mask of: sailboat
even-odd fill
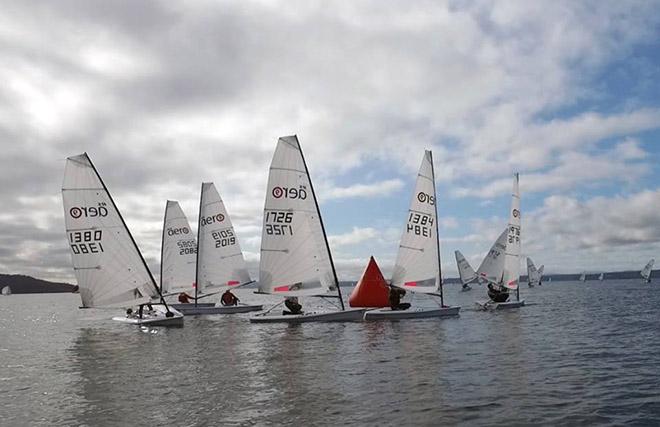
[[[579,278],[579,281],[584,282],[586,282],[586,272],[582,272]]]
[[[356,285],[353,289],[349,298],[349,305],[352,307],[375,308],[380,308],[389,306],[389,288],[373,256],[371,256],[366,268]]]
[[[401,239],[391,281],[391,286],[411,292],[436,296],[440,297],[440,306],[436,308],[410,308],[406,310],[393,310],[391,307],[367,311],[365,315],[365,320],[386,319],[390,320],[452,316],[458,315],[460,310],[458,306],[449,307],[444,305],[440,260],[440,254],[438,230],[437,203],[433,162],[431,151],[427,150],[424,154],[418,174],[415,188],[407,216],[407,220]]]
[[[320,312],[307,312],[277,315],[270,314],[279,304],[266,311],[250,317],[250,321],[256,323],[267,323],[278,322],[295,323],[329,321],[351,321],[362,320],[365,309],[345,309],[317,200],[301,148],[296,135],[279,138],[270,168],[264,211],[261,247],[259,292],[293,298],[323,294],[336,291],[342,311]]]
[[[242,313],[262,310],[262,305],[239,304],[228,306],[201,306],[198,299],[252,283],[237,236],[226,208],[213,182],[202,183],[200,198],[200,205],[198,225],[198,249],[196,253],[196,267],[195,274],[194,303],[180,306],[179,310],[185,314],[229,314]],[[207,290],[214,292],[204,294]]]
[[[466,259],[459,250],[455,250],[455,255],[460,279],[462,286],[462,291],[468,291],[472,289],[468,284],[477,280],[478,278],[477,274]]]
[[[160,274],[161,292],[165,297],[183,292],[188,293],[194,293],[195,270],[197,249],[197,243],[189,224],[188,220],[177,201],[167,200],[163,223],[161,250],[161,269]],[[170,306],[178,310],[191,304],[171,303]],[[214,306],[214,303],[208,303],[207,306]]]
[[[10,286],[4,286],[1,291],[0,291],[3,296],[7,296],[11,295],[11,290]]]
[[[599,281],[603,281],[604,279],[604,273],[600,273],[599,277],[598,278]]]
[[[79,288],[83,308],[138,306],[137,314],[128,309],[126,317],[116,317],[112,320],[138,325],[169,326],[183,326],[183,315],[167,305],[147,265],[111,196],[96,169],[87,154],[82,154],[67,158],[62,191],[66,232],[72,256],[72,262]],[[152,296],[159,296],[160,303],[155,303],[151,301]]]
[[[479,275],[489,283],[488,288],[489,301],[476,303],[481,309],[499,309],[518,308],[524,306],[525,301],[520,299],[519,288],[521,242],[521,222],[519,180],[519,176],[517,172],[514,176],[511,207],[507,229],[501,234],[479,269]],[[516,290],[516,301],[507,301],[510,290]],[[504,255],[502,258],[502,250]]]
[[[651,276],[652,270],[654,263],[654,259],[651,259],[646,265],[640,273],[640,274],[646,283],[651,283]]]
[[[527,257],[527,266],[528,286],[533,287],[536,285],[540,285],[541,283],[544,266],[543,265],[537,269],[534,264],[532,259],[529,257]]]

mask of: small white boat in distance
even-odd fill
[[[509,223],[506,230],[500,236],[480,267],[480,276],[489,282],[488,289],[489,301],[476,302],[477,306],[484,310],[496,310],[518,308],[525,305],[525,301],[520,299],[519,288],[521,241],[521,214],[520,207],[519,174],[515,173],[514,178]],[[516,301],[498,301],[502,296],[512,290],[516,290]],[[502,244],[505,252],[502,258]]]
[[[579,278],[579,281],[584,282],[586,282],[586,272],[584,272],[582,273],[581,274]]]
[[[337,292],[342,311],[318,312],[302,312],[291,299],[289,310],[279,315],[270,314],[279,304],[264,312],[250,317],[250,323],[292,323],[358,321],[362,320],[365,308],[345,309],[338,281],[316,197],[302,151],[296,135],[279,138],[270,168],[264,211],[261,247],[259,292],[290,298],[320,295],[333,291]],[[292,307],[296,308],[296,313],[292,312]]]
[[[397,320],[452,316],[459,315],[460,306],[445,306],[442,285],[438,229],[437,200],[432,153],[426,149],[420,166],[413,195],[407,215],[407,221],[401,238],[390,286],[396,288],[416,293],[439,297],[439,308],[413,308],[395,309],[391,307],[366,311],[364,316],[365,320]]]
[[[529,257],[527,257],[527,266],[528,286],[533,287],[536,285],[540,285],[542,279],[542,275],[544,267],[543,264],[538,270],[535,266],[532,259]]]
[[[183,322],[183,315],[174,309],[168,307],[138,247],[100,176],[85,152],[67,159],[62,191],[66,231],[71,252],[74,271],[77,280],[83,308],[98,307],[122,307],[139,306],[137,312],[127,311],[126,317],[117,317],[112,320],[138,325],[171,326],[181,326]],[[163,309],[144,310],[144,306],[156,304],[150,301],[153,296],[159,297]]]
[[[604,273],[601,273],[598,278],[599,281],[603,281],[604,279]]]
[[[651,283],[651,276],[652,270],[654,263],[654,259],[651,259],[646,265],[640,273],[640,274],[646,283]]]
[[[4,296],[8,296],[12,294],[10,286],[4,286],[1,291],[1,294]]]
[[[459,250],[455,250],[455,256],[460,279],[462,286],[462,291],[467,291],[471,290],[470,283],[477,281],[478,277],[476,272],[471,266],[467,260]]]

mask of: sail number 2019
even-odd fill
[[[432,237],[432,228],[434,219],[431,215],[420,213],[414,212],[410,212],[407,227],[407,233],[413,233],[425,237]]]
[[[70,245],[73,253],[76,254],[84,254],[105,252],[101,243],[102,237],[102,230],[88,230],[86,231],[77,231],[69,232]]]
[[[265,218],[265,230],[267,235],[293,235],[293,230],[291,225],[293,218],[293,212],[287,211],[267,211]]]

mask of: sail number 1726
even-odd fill
[[[289,211],[267,211],[265,217],[265,230],[267,235],[293,235],[293,230],[291,225],[293,218],[293,212]]]

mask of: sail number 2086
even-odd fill
[[[105,252],[101,243],[102,237],[102,230],[88,230],[86,231],[79,231],[69,232],[70,245],[73,253],[76,254],[84,254]]]
[[[291,225],[293,218],[293,212],[287,211],[267,211],[265,218],[265,228],[266,234],[273,235],[293,235],[293,230]]]

